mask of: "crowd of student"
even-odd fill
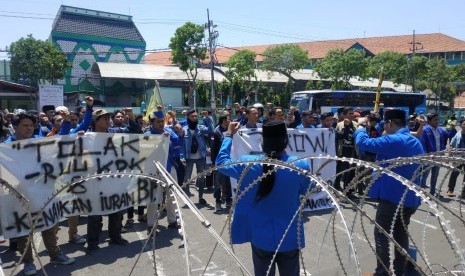
[[[57,135],[64,135],[89,131],[97,132],[166,135],[170,140],[167,169],[173,172],[186,193],[190,195],[188,181],[192,176],[194,165],[198,174],[203,173],[208,165],[207,159],[211,159],[211,164],[218,163],[218,157],[232,122],[239,127],[248,128],[259,128],[270,122],[283,122],[287,128],[329,128],[336,133],[336,141],[337,156],[373,161],[380,157],[376,148],[356,143],[358,128],[364,128],[368,138],[381,138],[385,132],[393,134],[391,124],[386,128],[387,118],[383,118],[384,112],[370,112],[351,107],[340,108],[336,114],[307,111],[301,113],[292,105],[287,112],[282,108],[269,103],[264,106],[260,104],[248,105],[248,101],[242,105],[236,103],[233,108],[227,107],[219,115],[215,124],[211,112],[205,111],[201,113],[201,121],[196,110],[183,110],[181,118],[177,118],[175,112],[164,110],[162,106],[157,107],[157,111],[149,115],[149,122],[144,121],[144,114],[135,115],[130,107],[110,113],[103,109],[94,109],[92,97],[85,97],[87,107],[78,107],[74,112],[63,106],[50,109],[45,109],[38,113],[17,110],[13,113],[0,113],[0,141],[7,143],[23,139],[46,137]],[[437,114],[428,114],[424,117],[413,114],[407,118],[404,126],[408,127],[409,135],[418,140],[425,152],[431,152],[444,150],[448,141],[453,148],[465,148],[465,122],[461,122],[462,131],[457,133],[454,120],[448,121],[447,129],[439,128]],[[230,179],[227,171],[217,169],[211,177],[213,184],[206,183],[206,178],[197,178],[198,200],[199,205],[206,205],[207,201],[203,198],[205,186],[211,186],[214,190],[215,212],[219,214],[231,207],[232,195]],[[87,239],[77,233],[79,217],[69,217],[69,242],[83,244],[87,242],[87,254],[94,254],[98,252],[102,223],[102,216],[88,216]],[[121,234],[134,226],[134,206],[123,212],[117,212],[109,215],[108,226],[110,242],[123,247],[129,243]],[[337,177],[334,184],[335,188],[344,192],[349,198],[364,193],[365,186],[359,185],[355,190],[348,187],[355,174],[355,170],[348,170],[352,165],[346,162],[337,162],[337,173],[344,172]],[[75,260],[66,256],[57,245],[57,238],[58,225],[41,233],[52,262],[60,264],[72,264]],[[138,221],[147,222],[147,235],[155,234],[158,215],[158,206],[150,203],[145,214],[145,207],[137,206]],[[25,252],[23,273],[32,276],[36,271],[30,246],[26,248],[27,237],[22,237],[10,242],[10,247],[16,247],[21,253]],[[167,189],[166,206],[169,229],[179,229],[172,200]],[[436,185],[439,168],[433,167],[422,175],[422,184],[426,185],[426,175],[431,173],[430,188],[431,194],[436,195]],[[456,180],[459,173],[452,173],[447,196],[453,196]],[[126,222],[123,227],[123,213],[127,213]],[[399,128],[403,127],[402,122],[398,122]]]

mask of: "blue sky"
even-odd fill
[[[322,40],[412,34],[414,29],[417,33],[431,33],[440,32],[465,41],[465,21],[462,14],[465,9],[465,1],[452,0],[376,1],[360,0],[356,1],[338,0],[325,0],[315,1],[307,0],[269,1],[247,0],[222,1],[218,0],[177,0],[166,1],[144,0],[78,0],[0,0],[0,26],[2,26],[0,45],[1,50],[20,38],[31,34],[38,39],[47,39],[51,31],[51,26],[61,4],[123,14],[130,14],[147,43],[147,50],[166,49],[176,28],[189,21],[199,24],[207,22],[207,7],[210,11],[210,18],[216,24],[219,35],[218,44],[230,47],[238,46]],[[0,52],[0,60],[8,57],[4,52]]]

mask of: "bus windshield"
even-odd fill
[[[348,106],[354,107],[359,107],[363,110],[372,110],[374,107],[376,92],[370,91],[354,91],[320,90],[312,90],[308,91],[293,92],[290,104],[294,106],[301,112],[308,110],[316,112],[337,112],[337,108]],[[380,103],[384,104],[384,108],[392,107],[405,110],[407,114],[411,114],[415,112],[418,114],[426,113],[426,96],[422,93],[409,93],[386,91],[381,91]]]

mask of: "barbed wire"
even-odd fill
[[[459,205],[456,212],[453,205],[446,205],[441,199],[429,194],[425,189],[416,185],[413,180],[424,175],[431,167],[436,166],[445,173],[438,191],[451,172],[458,172],[460,177],[465,174],[453,164],[465,164],[465,151],[455,150],[413,157],[393,159],[374,163],[356,159],[325,156],[303,157],[288,163],[270,159],[243,162],[243,161],[234,162],[221,166],[211,168],[186,181],[183,186],[195,183],[199,179],[225,167],[239,166],[243,169],[238,182],[238,192],[228,213],[219,235],[215,237],[217,241],[209,255],[203,274],[216,253],[218,244],[230,251],[236,257],[231,239],[227,244],[221,239],[226,229],[231,238],[231,221],[234,209],[241,200],[268,175],[279,170],[285,170],[302,175],[315,184],[305,192],[304,199],[319,191],[325,191],[333,203],[334,207],[325,226],[322,238],[316,260],[317,265],[321,262],[324,246],[328,246],[327,242],[331,242],[338,264],[338,270],[345,275],[361,275],[362,267],[359,257],[359,251],[365,247],[355,240],[359,233],[378,260],[371,236],[367,232],[366,220],[387,237],[391,245],[390,268],[394,258],[391,252],[397,251],[413,265],[417,272],[423,275],[429,274],[450,273],[456,275],[465,272],[464,248],[459,238],[460,233],[453,225],[458,224],[464,227],[465,221],[461,207],[463,200],[459,197],[451,199],[452,204]],[[400,217],[400,222],[406,230],[408,223],[403,218],[403,207],[408,191],[412,191],[423,201],[425,214],[421,231],[416,231],[418,235],[408,232],[409,239],[416,249],[420,259],[415,260],[393,239],[394,219],[388,231],[383,229],[369,213],[373,212],[370,204],[366,204],[366,196],[368,191],[383,174],[402,183],[406,188],[396,209],[394,217]],[[83,185],[86,181],[106,177],[124,177],[147,178],[169,188],[171,192],[166,195],[173,197],[181,226],[181,232],[184,246],[186,267],[189,274],[192,270],[189,261],[189,241],[186,234],[190,226],[185,224],[179,198],[192,210],[195,206],[177,183],[158,170],[156,174],[147,175],[134,172],[114,172],[85,176],[73,183],[59,183],[57,191],[47,200],[37,214],[33,216],[26,197],[4,180],[0,179],[0,185],[9,193],[14,194],[27,213],[32,223],[27,245],[32,247],[36,257],[38,252],[32,240],[39,218],[46,208],[59,194],[77,184]],[[344,173],[355,169],[355,177],[343,191],[337,191],[327,179],[322,179],[320,174],[307,171],[295,166],[295,162],[302,160],[324,160],[317,172],[337,161],[355,165]],[[439,252],[438,248],[430,249],[427,236],[430,232],[426,226],[430,223],[439,224],[439,231],[445,239],[449,249],[442,249],[440,254],[452,253],[451,258],[457,260],[457,264],[435,264],[434,260]],[[304,229],[300,227],[304,211],[305,201],[303,199],[279,240],[281,245],[292,224],[296,222],[299,226],[296,235],[300,236]],[[131,269],[131,275],[147,245],[151,242],[154,274],[158,275],[157,268],[155,234],[152,239],[148,238],[144,243]],[[245,178],[252,168],[265,165],[272,166],[271,170],[259,176],[246,186]],[[419,165],[411,179],[406,179],[393,171],[397,168],[413,164]],[[366,184],[364,194],[358,201],[347,197],[346,192],[360,183]],[[316,271],[321,269],[320,265],[308,266],[304,246],[299,244],[299,255],[301,266],[305,271],[310,268]],[[212,230],[214,226],[196,209],[207,229]],[[465,190],[465,186],[463,182],[458,185],[461,195]],[[22,254],[19,261],[12,271],[16,270],[25,254]],[[341,248],[348,244],[350,249],[347,253]],[[239,265],[242,274],[250,274]],[[280,244],[274,253],[273,260],[279,250]],[[40,263],[42,271],[47,275],[44,266]],[[344,240],[338,233],[342,228]],[[438,233],[435,232],[434,238],[439,239]],[[329,178],[334,179],[340,172]],[[343,227],[339,228],[338,223],[342,223]],[[430,217],[436,220],[429,222]],[[390,267],[384,267],[388,272]],[[156,231],[154,226],[151,231]]]

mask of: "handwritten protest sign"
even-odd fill
[[[289,142],[286,151],[288,155],[301,157],[312,156],[336,156],[335,133],[327,129],[310,129],[288,129]],[[234,137],[231,153],[232,160],[239,160],[241,155],[246,155],[263,154],[261,146],[262,140],[262,128],[253,129],[241,128]],[[333,207],[331,200],[324,191],[309,195],[306,204],[305,211],[314,211]],[[336,174],[336,162],[331,162],[323,167],[319,176],[330,184],[334,183],[332,177]],[[309,165],[312,172],[317,172],[320,167],[326,160],[321,159],[315,160],[309,159]],[[231,179],[231,183],[234,189],[237,184],[236,179]]]
[[[152,202],[159,202],[161,197],[161,185],[154,179],[116,175],[116,173],[125,171],[150,175],[154,173],[154,160],[166,164],[169,142],[169,138],[162,135],[87,133],[83,136],[71,135],[37,139],[28,139],[0,145],[0,177],[11,185],[26,198],[33,216],[38,219],[36,230],[44,230],[53,226],[64,217],[81,214],[90,215],[103,215],[122,210],[134,205],[145,204]],[[3,187],[0,187],[0,216],[3,233],[6,238],[14,237],[28,234],[31,225],[25,209],[14,195]],[[47,205],[43,214],[39,216],[37,213],[54,194],[63,186],[75,182],[79,182],[62,192]],[[109,177],[95,177],[85,180],[78,180],[97,174],[109,174]]]

